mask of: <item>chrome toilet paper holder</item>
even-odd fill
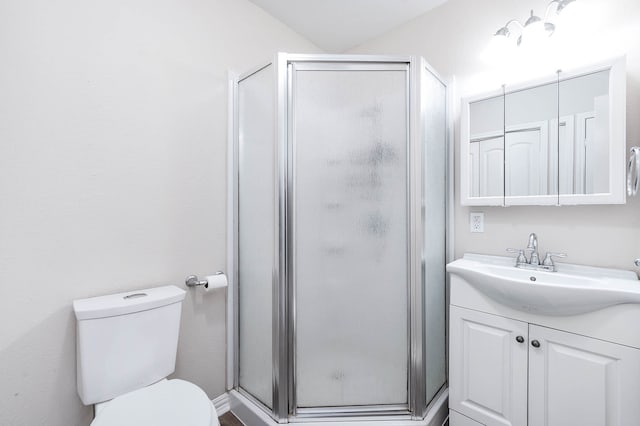
[[[207,279],[201,280],[195,275],[189,275],[185,280],[185,282],[186,286],[190,287],[194,287],[203,286],[207,289],[209,283]],[[217,271],[212,275],[222,275],[225,273],[222,271]]]

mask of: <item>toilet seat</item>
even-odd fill
[[[101,405],[91,426],[220,426],[212,403],[202,389],[192,383],[177,379],[164,380],[141,389],[122,395]]]

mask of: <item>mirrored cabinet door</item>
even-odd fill
[[[557,178],[558,170],[557,165],[558,149],[557,136],[558,98],[558,86],[556,82],[533,87],[505,91],[505,205],[521,205],[530,203],[530,197],[536,197],[538,204],[556,205],[558,191]]]
[[[559,156],[560,167],[559,171],[560,189],[560,194],[567,195],[603,194],[608,192],[610,187],[609,154],[609,83],[610,71],[606,70],[573,78],[561,79],[559,89],[560,101],[561,140]]]
[[[469,173],[467,181],[469,185],[470,197],[476,199],[483,200],[491,205],[503,205],[504,198],[504,96],[502,92],[498,96],[477,100],[469,104],[469,115],[470,119],[467,162]]]

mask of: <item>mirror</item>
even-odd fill
[[[562,72],[537,81],[504,88],[500,91],[473,97],[463,100],[461,120],[461,200],[463,205],[556,205],[579,204],[620,204],[625,202],[625,130],[626,79],[624,59],[618,60],[568,73]]]
[[[559,81],[559,94],[562,100],[560,111],[561,139],[559,159],[561,165],[559,178],[560,184],[560,191],[561,195],[606,193],[609,189],[609,151],[608,147],[609,123],[609,83],[610,71],[608,70]]]
[[[504,193],[504,95],[500,95],[470,103],[470,128],[471,136],[469,140],[469,164],[471,171],[471,197],[496,198],[500,203]]]
[[[557,172],[557,133],[552,130],[557,125],[558,107],[558,87],[557,82],[511,91],[505,94],[505,205],[527,204],[532,196],[536,196],[538,204],[555,204],[557,200]]]

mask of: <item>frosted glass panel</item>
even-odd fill
[[[294,225],[295,238],[294,247],[296,306],[296,398],[298,407],[308,407],[407,403],[408,325],[407,296],[407,116],[406,69],[396,67],[389,70],[357,70],[354,65],[350,70],[297,70],[294,79]]]
[[[446,172],[447,155],[446,132],[446,87],[435,77],[428,70],[424,70],[423,89],[422,98],[425,103],[424,130],[424,184],[423,205],[425,222],[424,249],[423,253],[425,310],[425,346],[426,402],[430,402],[446,381],[445,292],[445,249],[446,238],[445,234]]]
[[[239,296],[239,381],[240,386],[268,406],[272,406],[272,280],[274,258],[274,177],[275,147],[274,133],[275,113],[273,66],[270,66],[239,82],[238,88],[239,128],[239,225],[239,252],[238,256],[239,268],[238,286]]]

